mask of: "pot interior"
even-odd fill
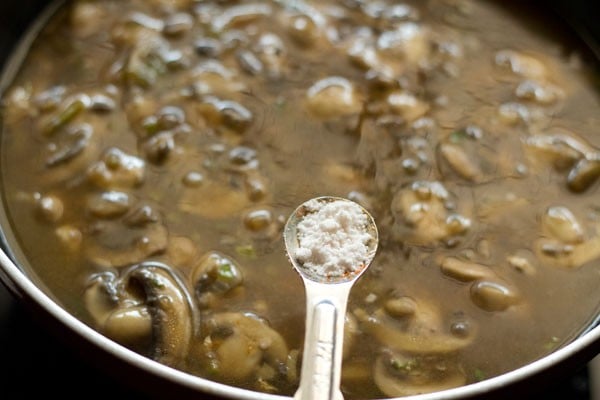
[[[561,20],[543,18],[537,7],[509,2],[403,4],[351,1],[312,7],[304,3],[270,2],[248,5],[152,1],[58,3],[47,9],[43,1],[19,9],[28,20],[46,10],[7,63],[2,88],[5,105],[1,143],[4,251],[32,282],[84,326],[77,327],[118,354],[155,360],[151,367],[182,383],[222,394],[292,396],[296,387],[303,339],[304,294],[301,281],[286,261],[281,234],[282,220],[305,199],[326,194],[354,199],[375,214],[383,244],[368,274],[358,282],[350,300],[343,390],[347,398],[403,397],[448,389],[448,399],[511,379],[510,373],[557,353],[557,363],[582,350],[569,347],[579,342],[591,347],[597,334],[600,211],[597,207],[599,164],[597,66],[593,47],[583,43]],[[10,266],[7,282],[19,293],[22,282]],[[512,375],[516,381],[534,372],[528,372]]]

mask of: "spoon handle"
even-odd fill
[[[337,284],[321,284],[307,279],[304,281],[307,298],[305,338],[300,381],[301,385],[294,396],[295,400],[344,400],[340,389],[344,326],[347,300],[353,282],[348,282]]]

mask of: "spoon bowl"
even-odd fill
[[[366,269],[376,254],[378,243],[378,231],[374,220],[368,211],[358,204],[350,200],[338,197],[324,196],[309,200],[300,205],[289,217],[283,232],[286,249],[291,263],[302,277],[317,282],[332,284],[356,280]],[[361,230],[363,234],[360,238],[364,247],[364,251],[356,255],[357,265],[352,265],[350,270],[346,269],[340,274],[328,273],[320,273],[319,268],[306,268],[301,261],[295,256],[301,246],[301,234],[297,228],[308,215],[317,213],[333,203],[339,207],[319,217],[327,217],[336,212],[339,214],[350,209],[355,217],[358,211],[364,219],[353,228]],[[321,238],[335,237],[338,232],[350,230],[346,224],[336,230],[326,227],[329,231],[324,233]],[[339,247],[341,241],[338,236],[333,243],[321,242],[319,246]],[[359,243],[350,243],[351,238],[347,235],[343,237],[350,250]],[[319,221],[324,225],[328,221]],[[334,251],[346,250],[338,248]]]

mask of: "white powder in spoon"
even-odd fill
[[[310,274],[322,277],[343,277],[357,272],[364,268],[369,254],[368,244],[372,237],[367,230],[369,219],[360,206],[350,201],[336,200],[329,202],[321,202],[317,200],[312,200],[305,203],[305,208],[308,212],[297,225],[297,235],[299,244],[294,255],[302,268],[306,269]]]

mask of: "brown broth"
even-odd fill
[[[372,265],[351,293],[342,389],[347,399],[394,397],[464,385],[501,374],[537,360],[578,336],[596,315],[599,301],[600,231],[599,185],[600,167],[600,105],[595,68],[581,49],[547,25],[513,11],[517,2],[470,1],[390,2],[208,2],[146,0],[70,2],[57,13],[35,41],[4,99],[1,145],[2,190],[12,230],[25,257],[22,261],[64,307],[90,326],[141,353],[189,373],[249,389],[291,395],[296,390],[304,331],[304,294],[301,281],[287,261],[280,228],[290,212],[307,199],[325,195],[353,198],[367,208],[377,220],[381,243]],[[132,325],[110,325],[115,312],[135,309],[138,314],[122,317]],[[172,309],[156,300],[162,295],[178,306]],[[114,289],[112,301],[101,291]]]

